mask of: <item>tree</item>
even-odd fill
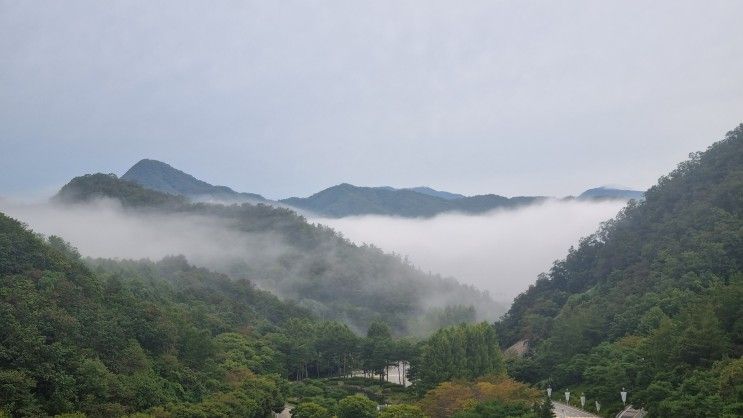
[[[291,410],[291,414],[292,418],[332,418],[333,414],[326,408],[316,403],[312,402],[306,402],[300,404]]]
[[[418,406],[406,404],[397,404],[388,406],[380,411],[377,418],[425,418],[426,416],[423,412]]]
[[[377,404],[366,397],[362,395],[355,395],[346,397],[338,402],[337,418],[373,418],[377,416]]]
[[[553,412],[553,405],[549,397],[545,397],[544,401],[536,405],[535,411],[538,418],[554,418],[555,416]]]
[[[415,367],[415,374],[421,382],[421,387],[425,389],[429,388],[440,382],[455,379],[471,379],[490,374],[501,374],[505,372],[505,366],[494,328],[485,322],[478,324],[462,324],[441,329],[431,336],[424,344],[420,358]]]

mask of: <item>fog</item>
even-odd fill
[[[59,205],[48,203],[31,203],[0,199],[0,211],[27,224],[33,231],[46,235],[58,235],[76,247],[83,256],[92,257],[127,259],[147,258],[157,260],[169,255],[183,255],[194,264],[213,268],[240,260],[248,263],[269,257],[274,258],[286,250],[280,237],[270,234],[255,233],[247,234],[230,227],[229,223],[214,217],[182,214],[178,216],[138,212],[136,216],[123,210],[116,200],[100,200],[84,205]]]
[[[386,251],[406,256],[412,264],[426,271],[452,277],[490,293],[495,300],[506,305],[533,282],[538,274],[548,270],[554,260],[564,257],[569,247],[578,243],[580,238],[594,232],[601,222],[613,217],[625,203],[618,201],[591,202],[579,201],[550,201],[515,210],[500,210],[481,215],[447,214],[427,219],[416,219],[374,216],[351,217],[338,219],[317,218],[309,220],[330,226],[354,242],[372,244]],[[100,200],[87,205],[61,206],[49,203],[24,203],[0,199],[0,211],[27,224],[37,233],[60,236],[77,248],[83,256],[108,258],[159,259],[166,256],[182,254],[193,264],[225,272],[235,263],[251,266],[250,271],[259,279],[271,262],[294,251],[279,235],[267,233],[247,233],[239,231],[226,220],[209,216],[180,214],[176,216],[159,213],[124,211],[116,200]],[[271,284],[264,282],[262,286],[278,292]]]
[[[481,215],[447,214],[427,219],[415,219],[379,216],[366,216],[335,219],[315,219],[315,221],[332,227],[354,242],[373,244],[385,250],[407,256],[412,263],[423,269],[455,277],[460,281],[488,291],[496,301],[508,302],[534,282],[539,273],[547,271],[555,260],[564,257],[571,245],[576,245],[581,238],[594,232],[602,221],[612,218],[626,204],[621,201],[588,202],[582,201],[549,201],[543,204],[515,210],[500,210]]]

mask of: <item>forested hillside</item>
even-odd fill
[[[112,198],[121,202],[127,215],[136,217],[156,213],[169,217],[192,216],[219,222],[232,233],[239,234],[242,239],[235,250],[240,256],[206,265],[234,278],[248,278],[263,288],[277,292],[281,296],[296,300],[323,318],[342,320],[361,332],[375,319],[385,320],[397,334],[413,333],[425,334],[445,325],[494,318],[503,311],[488,295],[450,279],[423,273],[397,256],[386,254],[373,246],[356,246],[327,227],[311,224],[291,210],[264,205],[243,204],[230,206],[187,202],[182,197],[156,192],[110,175],[96,174],[75,178],[61,189],[55,200],[64,204],[83,204],[99,198]],[[215,234],[215,241],[221,238]]]
[[[244,416],[263,416],[272,409],[282,410],[284,400],[280,387],[285,368],[282,358],[267,342],[267,334],[294,317],[308,317],[306,311],[256,289],[248,281],[235,281],[223,276],[189,266],[181,259],[171,259],[137,268],[137,274],[112,271],[101,261],[95,273],[84,265],[76,251],[56,236],[45,241],[0,213],[0,406],[0,410],[15,416],[43,416],[78,411],[93,416],[118,416],[159,406],[175,411],[193,408],[220,410],[240,401]],[[132,268],[124,264],[119,270]]]
[[[604,224],[597,233],[585,239],[527,291],[519,296],[498,326],[504,347],[523,339],[527,339],[532,351],[524,358],[512,361],[509,369],[519,378],[555,388],[581,389],[610,409],[621,405],[619,394],[622,387],[628,388],[630,403],[644,406],[653,417],[696,417],[743,416],[743,212],[743,124],[704,152],[696,153],[645,193],[645,201],[631,203],[614,219]]]
[[[237,280],[190,265],[181,257],[171,257],[158,262],[97,259],[82,260],[76,250],[59,237],[42,238],[0,213],[0,417],[130,417],[135,418],[232,417],[263,418],[286,408],[286,402],[294,402],[293,417],[349,418],[377,416],[377,402],[398,403],[378,417],[444,417],[469,408],[494,408],[520,412],[511,416],[536,417],[531,412],[538,399],[534,391],[505,377],[503,362],[491,324],[459,325],[438,331],[428,340],[395,339],[386,323],[373,322],[364,337],[354,333],[343,323],[319,320],[303,309],[256,288],[247,280]],[[400,362],[413,363],[414,388],[382,383],[390,368]],[[455,378],[479,379],[475,382],[446,382]],[[363,372],[368,378],[350,377],[353,371]],[[468,417],[488,416],[472,412]]]

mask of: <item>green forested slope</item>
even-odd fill
[[[280,375],[287,374],[283,358],[267,339],[270,332],[295,317],[308,318],[308,312],[256,289],[248,282],[231,280],[224,276],[192,267],[179,258],[137,266],[98,261],[95,273],[84,265],[76,251],[55,236],[46,241],[27,230],[19,223],[0,213],[0,389],[0,410],[15,416],[41,416],[78,411],[93,416],[117,416],[158,406],[172,410],[208,408],[225,409],[238,399],[245,416],[261,416],[283,406]]]
[[[343,323],[319,320],[304,309],[253,287],[251,283],[189,265],[183,257],[170,257],[158,262],[97,259],[81,260],[77,251],[58,237],[44,239],[0,213],[0,395],[0,416],[20,417],[63,416],[67,418],[98,417],[164,418],[243,417],[263,418],[283,409],[288,399],[310,409],[318,403],[326,416],[357,417],[343,406],[361,400],[376,417],[375,402],[352,396],[361,389],[379,402],[389,395],[413,402],[415,391],[385,384],[385,394],[371,389],[370,380],[355,378],[343,383],[338,379],[360,369],[376,379],[383,377],[390,366],[402,361],[415,364],[415,380],[420,392],[453,377],[477,378],[488,373],[500,383],[503,364],[493,327],[486,323],[447,328],[416,344],[404,339],[394,340],[387,324],[373,322],[365,338],[355,334]],[[337,379],[307,383],[307,378]],[[462,352],[457,361],[445,353]],[[420,414],[418,407],[402,406]]]
[[[703,153],[696,153],[645,193],[645,201],[630,203],[615,219],[604,224],[597,233],[585,239],[527,291],[517,298],[509,312],[498,325],[505,346],[522,339],[528,339],[533,350],[530,355],[511,364],[511,371],[523,379],[559,387],[584,387],[588,396],[602,401],[609,406],[619,404],[619,392],[622,387],[629,389],[631,402],[646,406],[653,416],[740,416],[743,412],[743,216],[743,129],[741,125]]]

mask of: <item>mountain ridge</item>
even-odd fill
[[[272,201],[258,194],[238,192],[226,186],[215,186],[158,160],[143,159],[130,168],[120,179],[135,183],[147,189],[184,197],[190,200],[220,203],[262,203],[280,207],[286,206],[312,216],[340,218],[350,216],[374,215],[413,218],[426,218],[449,212],[476,214],[498,209],[512,209],[559,198],[544,196],[523,196],[507,197],[495,194],[487,194],[470,196],[439,190],[426,186],[395,188],[388,186],[368,187],[342,183],[322,190],[307,197],[293,197]],[[600,187],[587,190],[573,200],[642,199],[643,192],[625,189]]]
[[[233,203],[249,202],[254,203],[267,201],[263,196],[253,193],[237,192],[226,186],[213,185],[175,168],[168,164],[157,160],[149,159],[142,159],[131,167],[126,173],[122,175],[121,179],[136,183],[146,188],[165,193],[184,196],[196,201],[213,201]]]

